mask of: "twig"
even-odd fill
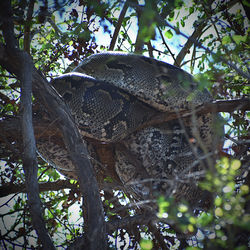
[[[190,37],[189,36],[187,41],[177,56],[174,65],[180,67],[182,61],[188,52],[189,50],[194,44],[197,45],[196,42],[197,42],[197,38],[201,36],[202,33],[204,28],[205,28],[207,24],[204,20],[194,31]]]
[[[217,56],[216,54],[201,43],[189,36],[182,32],[176,27],[172,25],[161,17],[159,14],[156,14],[155,18],[159,24],[162,24],[169,27],[175,31],[176,33],[181,35],[187,39],[198,47],[203,49],[210,54],[214,56]],[[219,56],[218,55],[219,60],[225,63],[233,69],[239,74],[248,79],[250,79],[250,74],[247,73],[243,71],[239,68],[233,63],[225,59],[221,56]],[[135,3],[131,2],[130,1],[130,6],[135,8],[138,10],[143,11],[143,7],[142,7]],[[184,53],[184,50],[183,53],[179,55],[180,60]],[[177,63],[179,63],[178,60]]]
[[[148,52],[150,57],[153,58],[153,53],[154,47],[153,49],[152,45],[150,41],[146,43],[146,44],[148,48]]]
[[[175,56],[170,49],[165,40],[161,30],[159,26],[158,25],[158,30],[162,39],[163,44],[164,44],[169,52],[175,63],[176,64],[177,64]]]
[[[109,49],[110,50],[114,50],[116,41],[122,24],[122,22],[127,11],[128,7],[128,0],[127,0],[124,5],[121,12],[120,13],[117,24],[116,25],[115,30],[113,34]]]

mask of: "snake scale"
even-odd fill
[[[198,173],[207,167],[207,159],[206,154],[213,150],[213,138],[215,134],[213,130],[214,119],[211,113],[200,115],[194,115],[188,119],[179,119],[138,130],[141,125],[152,119],[153,115],[175,111],[190,110],[205,103],[213,101],[210,93],[205,89],[201,90],[197,81],[189,74],[181,69],[161,61],[143,56],[123,53],[107,52],[93,55],[85,59],[71,73],[63,75],[53,80],[52,84],[68,105],[83,138],[87,141],[89,152],[93,160],[94,167],[97,173],[100,168],[98,161],[105,165],[105,153],[107,158],[112,157],[112,163],[106,163],[114,166],[106,166],[112,167],[121,182],[133,196],[143,200],[156,194],[174,195],[179,199],[184,198],[196,207],[204,200],[208,200],[207,193],[197,188],[197,176],[193,173]],[[71,178],[76,178],[73,165],[66,150],[51,140],[38,140],[37,145],[38,150],[42,156],[64,174]],[[97,149],[96,144],[108,146],[109,151],[104,151],[104,157],[100,157],[100,153]]]

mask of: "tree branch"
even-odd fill
[[[175,61],[174,65],[180,67],[181,65],[181,63],[188,52],[192,46],[192,45],[196,44],[197,40],[197,38],[201,36],[202,33],[204,28],[205,28],[207,24],[205,21],[196,27],[196,28],[192,34],[188,39],[187,41],[177,56]]]
[[[32,66],[30,58],[26,53],[22,53],[20,57],[21,57],[23,64],[22,70],[23,72],[21,79],[20,79],[22,84],[21,91],[21,103],[23,112],[21,122],[22,120],[22,126],[23,146],[24,150],[23,155],[23,165],[25,176],[26,187],[28,198],[28,202],[32,219],[32,223],[34,228],[38,234],[39,238],[46,249],[55,249],[52,242],[51,238],[48,234],[42,214],[42,204],[39,195],[39,189],[37,177],[37,170],[36,147],[33,127],[32,122],[32,101],[31,97],[32,89]]]
[[[109,50],[114,50],[116,41],[122,24],[122,22],[127,11],[128,7],[128,0],[127,0],[124,5],[122,10],[119,16],[118,21],[116,25],[110,45]]]
[[[55,90],[51,88],[46,79],[32,66],[33,74],[33,79],[34,93],[39,100],[46,106],[51,116],[52,117],[58,117],[58,126],[61,128],[67,149],[74,165],[75,165],[79,179],[80,189],[84,196],[85,206],[87,209],[88,221],[89,223],[86,232],[86,238],[89,244],[89,249],[106,249],[106,240],[105,225],[102,204],[100,199],[99,190],[92,166],[89,159],[86,157],[88,154],[85,144],[82,143],[81,137],[73,121],[68,108],[62,100],[57,94]],[[18,66],[23,63],[19,54],[8,53],[4,50],[2,45],[0,43],[0,64],[5,68],[15,74],[20,78],[20,74],[21,72]]]
[[[159,32],[163,43],[166,47],[174,61],[174,62],[177,66],[177,64],[175,56],[170,49],[166,42],[162,33],[162,31],[158,25],[158,30]]]
[[[194,40],[184,33],[182,32],[176,27],[172,25],[167,21],[162,18],[159,14],[156,14],[155,18],[157,22],[158,23],[169,27],[173,30],[178,34],[179,34],[187,39],[191,39],[189,40],[198,47],[203,49],[210,54],[216,56],[216,54],[208,48],[198,41]],[[248,79],[250,79],[250,74],[246,72],[245,72],[239,68],[233,63],[225,59],[224,57],[220,56],[219,55],[219,60],[225,63],[239,74],[244,77]],[[143,11],[143,7],[139,6],[138,4],[133,2],[129,2],[129,4],[130,6],[135,8],[140,11]]]
[[[34,6],[35,1],[33,0],[31,0],[29,3],[28,7],[27,16],[24,27],[24,43],[23,41],[24,45],[23,45],[24,47],[24,51],[25,51],[30,54],[30,30],[32,17]]]
[[[49,182],[39,183],[39,192],[52,191],[58,191],[62,189],[78,189],[77,185],[70,183],[70,181],[68,180],[60,180],[53,182]],[[6,185],[0,186],[0,198],[7,196],[12,194],[19,193],[27,192],[27,188],[26,188],[25,184],[8,184],[10,185]]]
[[[244,99],[223,100],[218,100],[214,101],[211,103],[207,103],[193,110],[187,110],[176,112],[172,112],[162,113],[158,114],[151,118],[151,120],[145,123],[140,127],[138,128],[139,130],[143,128],[156,125],[161,124],[168,121],[174,120],[180,118],[185,118],[193,115],[194,114],[202,114],[211,113],[224,112],[228,112],[230,113],[239,110],[245,111],[250,110],[250,100],[246,98],[242,98]]]
[[[89,159],[85,157],[88,153],[85,144],[82,143],[81,137],[73,121],[68,108],[62,100],[57,94],[55,90],[51,88],[46,79],[35,69],[34,64],[28,68],[32,73],[34,95],[46,106],[52,118],[53,117],[58,117],[58,124],[62,131],[66,146],[73,163],[75,165],[79,179],[80,189],[84,196],[84,201],[86,210],[88,225],[85,224],[86,242],[89,249],[106,249],[106,233],[105,224],[102,205],[100,197],[99,190],[92,166]],[[6,50],[2,43],[0,45],[0,64],[7,70],[14,74],[21,80],[23,76],[23,69],[19,66],[24,63],[23,60],[22,52],[17,49]],[[16,46],[13,42],[14,36],[13,33],[13,29],[9,30],[5,29],[3,33],[6,38],[5,41],[11,43],[11,46]],[[9,1],[7,8],[11,9]],[[45,242],[43,242],[45,248],[47,246]],[[7,5],[5,0],[3,5]],[[13,39],[9,39],[9,35],[13,38]],[[11,23],[7,22],[8,27]],[[9,21],[9,17],[5,19]],[[1,26],[5,27],[5,23]]]
[[[37,168],[36,149],[35,140],[32,122],[32,101],[31,97],[32,87],[32,70],[30,57],[25,53],[18,50],[17,43],[14,34],[14,27],[12,17],[11,2],[6,0],[1,3],[0,7],[3,31],[3,36],[6,43],[7,53],[10,52],[17,55],[22,63],[18,66],[22,69],[20,73],[21,88],[22,122],[22,130],[24,150],[23,155],[23,166],[25,174],[26,188],[27,189],[28,201],[33,226],[37,233],[45,249],[55,249],[51,239],[47,231],[45,223],[43,219],[41,201],[39,195],[37,176]]]

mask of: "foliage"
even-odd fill
[[[113,0],[93,1],[86,0],[72,1],[20,1],[12,0],[12,5],[15,34],[20,48],[30,54],[35,65],[48,79],[69,71],[90,54],[108,50],[119,50],[147,55],[176,65],[196,75],[203,86],[209,88],[214,98],[226,100],[249,97],[248,69],[249,47],[249,7],[247,1],[210,1],[154,0],[138,1],[117,1]],[[157,219],[158,225],[143,223],[128,224],[109,233],[109,248],[134,249],[149,249],[162,247],[165,241],[166,247],[193,249],[202,248],[206,249],[215,248],[247,249],[249,245],[250,218],[249,211],[249,156],[247,152],[249,145],[249,112],[239,109],[230,113],[220,113],[226,120],[225,132],[224,157],[208,170],[200,187],[215,194],[211,210],[194,213],[185,201],[177,206],[172,197],[158,199],[159,211]],[[22,147],[17,133],[15,140],[0,135],[1,173],[0,177],[2,194],[1,199],[1,246],[6,249],[11,247],[36,248],[42,247],[32,226],[30,216],[27,206],[21,157]],[[56,247],[66,247],[83,233],[82,225],[81,196],[76,181],[68,181],[64,188],[56,189],[57,182],[65,178],[39,157],[38,180],[40,184],[52,182],[56,186],[40,193],[43,206],[46,225]],[[16,76],[10,74],[5,68],[1,67],[0,104],[1,121],[9,117],[15,117],[20,114],[20,83]],[[101,190],[101,195],[107,223],[117,219],[132,217],[141,212],[139,207],[133,205],[125,194],[119,189],[113,191],[113,196]],[[0,35],[0,42],[5,43],[4,39]],[[127,13],[121,16],[123,10]]]

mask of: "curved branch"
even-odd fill
[[[92,166],[89,159],[85,157],[88,153],[85,144],[83,144],[78,130],[75,125],[71,116],[68,108],[52,87],[48,83],[46,79],[39,73],[33,65],[30,68],[33,74],[32,73],[33,92],[36,97],[46,106],[51,116],[52,117],[58,117],[58,125],[61,129],[69,154],[76,168],[79,179],[80,189],[84,196],[84,201],[86,210],[88,225],[85,222],[86,230],[86,238],[88,249],[106,249],[106,235],[105,224],[102,205],[100,197],[99,190]],[[0,64],[7,70],[15,74],[20,80],[22,75],[22,70],[19,66],[23,64],[22,52],[18,50],[10,50],[6,51],[3,45],[0,43]]]
[[[2,20],[3,34],[6,44],[6,49],[7,53],[11,53],[19,57],[19,67],[21,71],[19,78],[21,82],[21,94],[22,116],[21,122],[24,150],[22,160],[23,158],[23,166],[25,174],[25,178],[29,207],[33,226],[37,233],[45,249],[55,249],[52,240],[47,232],[46,225],[43,219],[41,202],[39,194],[37,175],[37,168],[36,149],[34,133],[32,122],[32,74],[32,65],[30,57],[25,53],[18,50],[17,43],[14,34],[14,27],[12,19],[11,1],[2,1],[0,8]]]
[[[88,153],[85,144],[82,143],[81,137],[73,121],[68,108],[52,87],[48,83],[46,79],[37,71],[33,65],[31,68],[33,72],[33,84],[34,88],[33,92],[37,99],[45,105],[52,117],[57,117],[58,125],[61,129],[69,155],[76,168],[79,181],[80,189],[84,197],[85,207],[87,209],[86,213],[88,218],[88,223],[86,233],[86,237],[88,244],[88,249],[106,249],[106,239],[105,224],[102,205],[99,193],[99,189],[90,160],[86,156]],[[19,79],[20,77],[20,65],[23,63],[20,54],[7,53],[0,44],[0,64],[8,70],[16,74]]]

